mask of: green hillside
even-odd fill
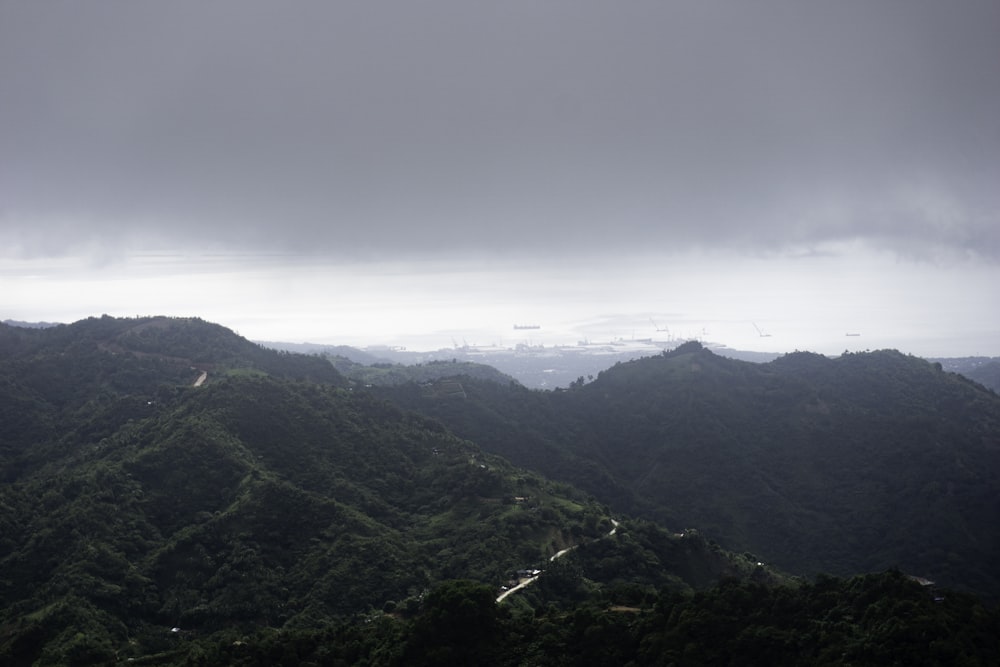
[[[415,623],[443,582],[460,578],[497,594],[517,569],[547,569],[537,584],[503,602],[509,613],[531,614],[532,607],[579,604],[596,596],[622,600],[710,586],[724,577],[779,583],[783,577],[694,535],[674,535],[654,524],[625,521],[612,535],[611,508],[565,483],[553,483],[451,434],[440,422],[405,411],[367,392],[350,389],[324,359],[266,351],[217,326],[196,320],[100,318],[46,330],[2,330],[3,482],[0,497],[0,664],[107,664],[132,658],[141,664],[180,664],[222,640],[276,631],[314,639],[327,629],[390,611],[404,624]],[[551,556],[577,546],[556,563]]]
[[[254,374],[340,385],[346,382],[322,357],[281,353],[258,346],[220,326],[195,318],[150,317],[123,319],[105,316],[42,329],[30,329],[0,325],[0,481],[11,479],[56,454],[51,448],[68,438],[97,439],[113,431],[123,420],[145,416],[163,392],[170,394],[175,387],[195,384],[204,373],[203,382],[210,384],[230,375]]]
[[[836,360],[809,353],[793,353],[762,365],[723,358],[693,343],[658,356],[616,365],[589,383],[577,382],[568,391],[547,393],[465,381],[466,401],[443,400],[412,388],[382,391],[399,404],[440,419],[458,434],[514,461],[583,488],[600,500],[677,529],[693,526],[730,548],[750,551],[796,574],[873,572],[892,567],[998,598],[1000,583],[993,561],[1000,542],[1000,397],[931,363],[891,351],[844,355]]]
[[[507,384],[515,381],[511,377],[502,373],[491,366],[467,361],[449,360],[438,360],[410,365],[382,362],[363,364],[339,355],[326,355],[332,365],[347,378],[363,385],[397,385],[407,383],[424,383],[457,376],[461,376]]]
[[[252,635],[219,637],[212,641],[184,643],[178,653],[206,664],[241,665],[290,664],[379,666],[444,665],[526,666],[733,665],[905,665],[910,666],[963,665],[986,667],[995,664],[1000,648],[996,628],[1000,616],[969,596],[950,593],[945,597],[930,591],[896,571],[841,580],[827,576],[798,586],[773,586],[733,581],[693,595],[663,592],[636,606],[614,605],[595,600],[565,609],[549,607],[529,616],[492,604],[490,591],[469,581],[448,582],[431,592],[418,614],[410,620],[375,614],[364,625],[338,625],[313,633],[263,631]]]

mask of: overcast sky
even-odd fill
[[[1000,3],[994,1],[588,1],[265,2],[251,0],[35,2],[0,1],[0,318],[66,321],[100,313],[198,315],[256,338],[350,343],[459,340],[514,343],[513,322],[539,323],[539,342],[651,335],[656,325],[746,349],[841,351],[847,346],[890,347],[928,356],[1000,355]]]

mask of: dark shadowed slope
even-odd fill
[[[678,528],[694,525],[730,548],[749,550],[791,571],[849,573],[894,567],[996,596],[1000,594],[993,558],[1000,546],[1000,397],[927,361],[890,351],[845,355],[835,360],[809,353],[790,354],[764,365],[722,358],[692,343],[672,352],[614,366],[592,382],[563,392],[543,393],[466,381],[464,401],[446,400],[428,393],[393,391],[399,402],[441,419],[461,435],[513,460],[583,487],[598,497]]]
[[[557,550],[605,539],[611,527],[609,509],[564,483],[552,483],[450,434],[441,423],[400,409],[368,393],[340,386],[339,377],[322,359],[262,351],[224,329],[195,320],[117,320],[102,318],[31,335],[3,330],[4,484],[0,485],[0,658],[4,664],[105,664],[132,656],[160,664],[183,663],[177,647],[219,632],[231,638],[267,629],[310,633],[376,609],[419,609],[424,593],[446,579],[461,578],[480,582],[494,592],[519,568],[542,567]],[[647,592],[664,585],[678,591],[708,585],[722,576],[760,576],[747,561],[699,540],[683,539],[649,526],[606,546],[605,561],[617,554],[639,554],[645,569],[603,565],[594,580],[637,577]],[[198,388],[192,380],[207,368],[210,380]]]

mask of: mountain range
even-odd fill
[[[464,383],[466,401],[440,400],[431,393],[407,387],[378,387],[378,393],[401,405],[441,420],[453,431],[515,462],[577,485],[603,501],[674,528],[697,527],[729,547],[749,551],[792,572],[849,574],[898,567],[996,598],[1000,590],[992,560],[1000,548],[1000,400],[995,393],[933,363],[893,351],[847,354],[835,359],[804,352],[790,354],[763,365],[720,357],[696,343],[687,343],[670,352],[613,366],[588,384],[581,381],[562,392],[532,392],[516,386],[470,380]]]
[[[583,649],[586,630],[605,664],[696,663],[754,647],[780,660],[808,644],[816,658],[854,654],[859,663],[902,641],[889,622],[904,604],[940,639],[939,653],[987,665],[997,646],[976,638],[995,623],[1000,584],[993,571],[1000,520],[1000,397],[939,365],[889,350],[829,358],[798,352],[761,364],[720,357],[696,343],[624,363],[558,391],[529,390],[504,374],[455,361],[407,371],[352,364],[340,373],[328,357],[271,350],[199,318],[104,318],[33,330],[0,324],[0,660],[8,664],[277,664],[270,651],[295,653],[288,664],[458,664],[475,654],[481,664],[552,664]],[[743,607],[756,624],[753,638],[709,637],[692,618],[722,618]],[[534,584],[498,603],[502,588],[524,578]],[[765,617],[749,601],[767,598]]]

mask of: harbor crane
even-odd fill
[[[668,342],[673,342],[675,337],[671,334],[668,326],[661,327],[650,317],[650,322],[654,327],[655,331],[665,333]]]
[[[763,332],[756,324],[757,323],[753,323],[753,325],[756,330],[760,338],[767,337],[771,337],[771,335],[772,334]]]

